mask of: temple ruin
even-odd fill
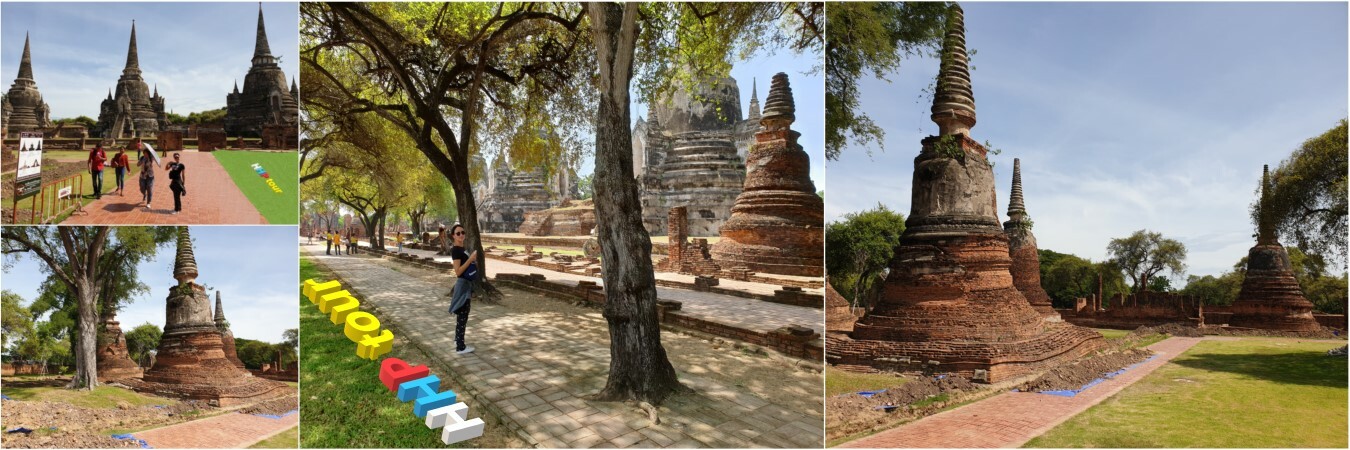
[[[800,134],[789,127],[795,120],[795,107],[787,74],[779,73],[774,76],[754,144],[748,154],[745,182],[726,222],[720,226],[721,240],[712,247],[711,256],[723,267],[743,267],[751,271],[776,274],[817,277],[823,275],[824,245],[823,201],[817,193],[809,174],[810,158],[797,142]]]
[[[50,107],[44,101],[35,81],[32,68],[29,36],[26,34],[18,75],[7,93],[0,97],[0,112],[2,110],[4,126],[3,137],[8,137],[12,134],[17,136],[18,132],[40,131],[52,125],[50,118]]]
[[[296,391],[283,383],[257,378],[247,371],[239,367],[227,357],[222,333],[210,309],[210,300],[205,291],[205,287],[195,282],[198,272],[188,228],[181,226],[178,230],[176,255],[173,274],[178,283],[170,292],[166,300],[166,321],[154,364],[141,379],[125,383],[137,391],[157,395],[209,401],[217,406],[229,406],[274,397],[293,395]]]
[[[994,175],[984,147],[968,135],[977,118],[969,74],[961,8],[954,4],[950,12],[931,118],[939,126],[939,135],[925,138],[915,162],[910,216],[875,307],[855,323],[851,335],[827,335],[827,362],[840,366],[863,366],[905,372],[933,372],[954,374],[985,382],[997,382],[1039,370],[1103,349],[1106,343],[1100,334],[1068,323],[1045,321],[1013,283],[1008,237],[1000,225],[996,208]]]
[[[165,99],[159,95],[156,86],[152,94],[150,88],[142,78],[138,59],[136,29],[133,21],[125,67],[114,91],[110,91],[108,97],[101,103],[97,126],[98,135],[106,139],[118,139],[134,137],[154,138],[160,130],[161,126],[168,123],[165,111]]]
[[[271,53],[265,30],[263,10],[259,4],[255,48],[250,67],[245,77],[242,92],[236,82],[233,92],[227,94],[227,109],[224,125],[227,134],[234,136],[258,137],[263,135],[265,126],[280,125],[294,129],[298,128],[298,91],[293,79],[288,90],[286,76]],[[272,145],[268,148],[276,148],[282,146]],[[282,137],[282,145],[288,139]]]
[[[216,296],[215,311],[213,321],[222,338],[223,350],[227,359],[231,361],[235,366],[241,369],[245,368],[244,364],[238,357],[234,335],[230,329],[228,321],[225,319],[220,291],[216,291]]]
[[[142,368],[131,359],[124,333],[115,317],[115,310],[106,307],[100,319],[100,333],[98,337],[98,348],[96,356],[96,367],[97,377],[100,382],[105,382],[130,378],[138,378],[142,376],[143,372]]]
[[[1009,239],[1009,248],[1012,264],[1010,269],[1014,285],[1027,299],[1032,308],[1049,320],[1061,320],[1060,314],[1054,310],[1050,297],[1041,286],[1040,264],[1036,239],[1032,231],[1033,224],[1024,206],[1020,165],[1020,159],[1015,158],[1014,162],[1012,186],[1008,210],[1009,220],[1003,223],[1003,228]]]
[[[1237,299],[1229,309],[1233,314],[1228,322],[1229,326],[1289,331],[1314,331],[1321,327],[1312,314],[1313,304],[1306,299],[1295,275],[1286,249],[1279,243],[1274,224],[1266,211],[1270,200],[1270,180],[1268,166],[1264,167],[1259,204],[1257,245],[1250,249],[1245,276]]]
[[[597,225],[593,200],[588,199],[579,201],[568,200],[553,208],[525,213],[523,222],[518,229],[519,233],[531,236],[587,236]]]
[[[576,196],[575,176],[571,170],[566,168],[557,169],[550,174],[541,169],[515,169],[503,158],[497,158],[492,167],[485,170],[485,176],[473,191],[481,200],[478,208],[482,222],[482,231],[490,233],[517,233],[526,220],[526,214],[558,206]]]
[[[634,175],[639,181],[644,223],[650,234],[665,234],[668,211],[671,207],[684,206],[689,208],[689,231],[691,236],[707,237],[718,236],[721,225],[731,216],[731,209],[743,187],[745,178],[745,158],[759,126],[758,101],[752,92],[751,118],[742,120],[739,92],[735,79],[725,77],[713,82],[703,83],[696,92],[677,91],[666,101],[650,105],[647,119],[640,118],[633,128]]]

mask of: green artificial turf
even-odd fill
[[[221,150],[212,153],[229,174],[234,182],[269,224],[298,224],[298,155],[294,152],[274,152]],[[260,164],[283,192],[279,194],[273,191],[266,181],[256,173],[252,167],[255,163]]]
[[[1027,443],[1026,447],[1112,447],[1116,448],[1243,447],[1308,447],[1347,448],[1347,358],[1327,356],[1325,351],[1345,344],[1340,342],[1269,338],[1247,338],[1233,341],[1205,340],[1126,389]]]

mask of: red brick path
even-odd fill
[[[843,444],[838,447],[865,448],[1002,448],[1019,447],[1077,414],[1111,396],[1142,378],[1199,342],[1201,338],[1173,337],[1148,347],[1160,355],[1116,377],[1105,381],[1073,397],[1063,397],[1038,393],[1010,392],[952,410],[931,416],[867,437]]]
[[[116,174],[111,170],[105,171],[103,183],[105,194],[101,200],[85,200],[84,209],[90,213],[86,215],[73,215],[61,223],[73,225],[146,225],[217,224],[266,224],[265,220],[234,183],[225,170],[214,157],[207,153],[183,151],[182,161],[187,167],[187,196],[182,197],[183,211],[173,216],[173,194],[169,187],[170,181],[162,165],[156,171],[152,208],[149,212],[140,204],[139,179],[130,176],[125,180],[125,196],[106,195],[116,189]]]
[[[145,440],[152,448],[243,448],[298,425],[299,413],[290,414],[279,419],[275,419],[240,413],[227,413],[222,415],[136,433],[132,436]]]

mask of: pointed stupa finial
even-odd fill
[[[177,249],[174,267],[174,278],[178,281],[180,285],[193,282],[198,275],[198,272],[188,227],[178,227],[177,245]]]
[[[112,100],[113,99],[112,88],[109,88],[109,90],[107,98],[108,100]]]
[[[937,79],[931,118],[939,127],[939,135],[965,134],[969,138],[970,130],[976,123],[976,114],[969,70],[969,64],[964,33],[964,22],[963,11],[959,4],[953,3],[949,11],[946,34],[941,52],[941,67]]]
[[[159,97],[158,91],[157,88],[157,83],[154,84],[154,89],[152,97]]]
[[[761,118],[760,105],[757,96],[757,79],[752,78],[752,94],[749,105],[748,120],[757,120]]]
[[[293,75],[292,80],[292,82],[290,88],[290,89],[293,94],[297,94],[298,93],[298,89],[295,77]]]
[[[233,93],[237,94],[240,92],[239,90],[237,78],[234,82],[234,88]]]
[[[1008,214],[1011,221],[1022,221],[1026,216],[1026,212],[1024,204],[1022,181],[1020,171],[1020,158],[1014,158],[1013,177]]]
[[[1278,238],[1275,232],[1275,228],[1270,220],[1268,210],[1271,192],[1270,178],[1268,165],[1263,165],[1263,174],[1260,193],[1258,202],[1258,245],[1278,245]]]
[[[270,50],[265,30],[263,11],[261,2],[259,3],[258,19],[255,46],[255,52],[253,58],[255,64],[259,63],[259,59],[262,58],[268,60],[262,62],[270,62],[272,56]]]
[[[228,328],[228,324],[226,321],[223,310],[223,304],[221,298],[221,294],[218,289],[216,292],[216,300],[214,317],[214,321],[218,328]]]
[[[30,81],[33,80],[33,75],[31,65],[31,57],[29,36],[26,32],[24,48],[22,53],[20,66],[17,78]]]
[[[788,128],[795,120],[795,105],[787,73],[779,72],[773,76],[769,93],[766,99],[760,124],[767,130],[782,129]]]
[[[136,33],[135,20],[133,19],[127,56],[124,72],[131,70],[139,70],[138,55]]]

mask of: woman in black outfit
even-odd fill
[[[185,182],[185,165],[181,163],[181,157],[179,153],[173,154],[174,160],[166,164],[166,169],[168,170],[170,179],[170,188],[174,195],[174,212],[171,214],[178,214],[181,210],[181,196],[186,195]]]
[[[457,354],[466,354],[474,352],[474,347],[465,345],[464,338],[470,307],[470,298],[474,281],[478,274],[476,263],[478,256],[477,250],[471,254],[466,253],[464,245],[465,239],[465,228],[459,224],[455,224],[451,229],[453,245],[450,250],[453,270],[457,277],[452,296],[452,301],[449,312],[456,315],[455,340]]]

